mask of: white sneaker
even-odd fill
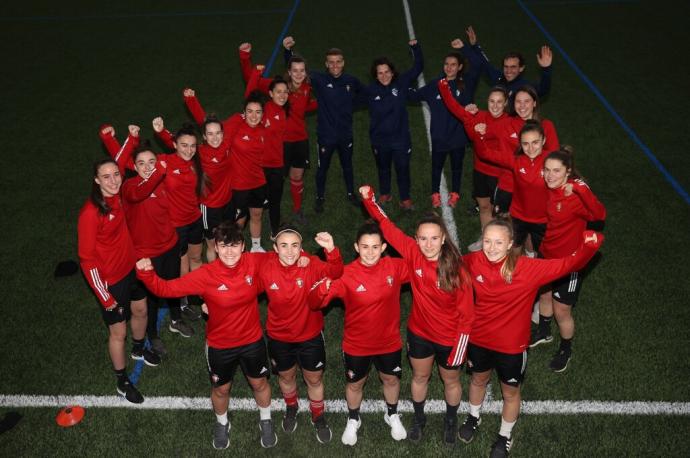
[[[481,238],[479,239],[468,246],[468,250],[471,252],[476,252],[482,250],[483,246],[483,243]]]
[[[407,438],[407,434],[406,430],[402,424],[400,418],[400,414],[396,413],[389,416],[387,413],[383,416],[385,421],[391,428],[391,435],[394,440],[398,441],[403,440]]]
[[[537,300],[534,305],[533,308],[532,316],[531,317],[531,321],[535,324],[539,324],[539,300]]]
[[[341,438],[342,443],[346,445],[354,446],[357,441],[357,432],[361,424],[361,419],[356,420],[352,419],[348,419],[345,429]]]
[[[535,251],[531,251],[526,249],[524,251],[526,256],[530,258],[535,258],[537,257],[537,253]]]
[[[263,253],[267,252],[259,245],[255,245],[257,246],[252,246],[250,250],[250,253]]]

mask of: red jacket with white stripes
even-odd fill
[[[474,316],[474,308],[471,283],[464,267],[459,274],[465,280],[463,286],[451,292],[441,289],[438,284],[437,269],[437,262],[428,260],[423,255],[414,239],[406,235],[391,222],[383,211],[374,201],[372,192],[372,198],[362,201],[371,216],[378,221],[386,239],[402,256],[410,270],[410,278],[413,294],[412,310],[408,322],[408,327],[413,333],[433,342],[453,348],[447,363],[457,366],[465,360],[466,347]]]
[[[330,289],[326,290],[326,282],[322,281],[310,294],[310,306],[314,308],[322,308],[335,298],[343,299],[345,306],[344,331],[342,349],[345,353],[355,356],[367,356],[390,353],[402,349],[402,343],[400,332],[400,290],[402,283],[409,282],[409,270],[405,261],[399,258],[383,257],[375,266],[366,266],[358,259],[347,265],[341,278],[331,282]]]
[[[566,196],[563,188],[548,190],[547,213],[548,220],[545,235],[539,250],[545,258],[556,258],[566,256],[577,248],[581,240],[580,235],[590,221],[603,221],[606,217],[606,210],[603,204],[598,200],[589,187],[584,181],[578,179],[569,181],[572,186],[572,194]]]
[[[262,253],[243,253],[238,263],[233,267],[228,267],[219,259],[203,265],[198,269],[178,279],[166,281],[157,276],[153,270],[145,271],[137,270],[137,275],[151,292],[160,297],[180,297],[194,294],[202,297],[208,308],[208,320],[206,324],[206,338],[208,346],[217,349],[233,348],[250,344],[262,338],[262,332],[259,315],[257,296],[261,291],[261,283],[258,276],[266,255]]]
[[[603,235],[597,233],[597,242],[582,243],[585,237],[594,233],[591,231],[580,234],[580,247],[577,252],[563,258],[547,260],[529,258],[525,256],[519,257],[510,282],[506,282],[500,272],[505,260],[495,263],[490,262],[482,251],[467,254],[463,258],[471,274],[475,295],[475,317],[469,341],[475,345],[502,353],[513,354],[522,353],[529,345],[531,317],[533,302],[539,288],[572,271],[582,268],[596,252],[603,241]]]
[[[130,235],[119,195],[104,199],[111,209],[106,215],[102,214],[91,200],[87,200],[80,211],[78,222],[78,252],[81,268],[89,284],[104,308],[108,308],[115,304],[115,298],[108,292],[108,286],[116,283],[123,279],[134,267],[136,260],[134,248]]]
[[[339,278],[343,271],[343,262],[337,246],[331,253],[326,252],[326,264],[315,256],[310,256],[310,263],[305,267],[300,267],[296,264],[291,266],[282,266],[276,252],[269,253],[259,275],[260,280],[268,298],[268,314],[266,324],[267,334],[273,339],[284,342],[303,342],[313,338],[322,331],[324,323],[323,314],[319,311],[314,311],[309,308],[307,301],[307,296],[311,287],[316,281],[325,276]]]
[[[130,134],[121,146],[119,142],[112,134],[103,134],[102,130],[110,125],[104,124],[99,130],[99,136],[109,154],[117,163],[121,170],[127,169],[134,170],[134,166],[132,158],[132,153],[138,146],[140,140],[138,136],[134,137]]]

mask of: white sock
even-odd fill
[[[260,420],[270,420],[271,418],[271,412],[270,405],[267,407],[259,407],[260,416]]]
[[[260,237],[258,238],[251,238],[252,244],[253,247],[257,247],[260,246],[261,239]]]
[[[501,419],[501,425],[499,433],[502,437],[503,436],[507,438],[511,438],[512,430],[517,420],[512,422],[509,422],[502,418]]]
[[[225,412],[225,413],[221,415],[217,414],[216,415],[218,423],[222,424],[223,425],[227,425],[228,423],[228,419],[227,412]]]
[[[480,405],[474,405],[470,403],[469,404],[469,413],[474,417],[479,418],[480,416],[481,403]]]

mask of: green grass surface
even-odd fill
[[[90,187],[90,164],[104,154],[95,133],[102,122],[112,122],[121,138],[130,122],[142,125],[144,137],[151,137],[150,120],[161,113],[171,128],[188,119],[180,93],[186,85],[195,88],[205,108],[224,116],[239,109],[243,89],[235,49],[240,42],[251,40],[255,62],[266,62],[287,16],[291,1],[240,3],[205,2],[202,6],[177,1],[145,7],[130,1],[108,6],[88,2],[7,4],[0,18],[0,51],[3,55],[1,123],[6,141],[1,184],[0,305],[3,319],[0,328],[0,394],[114,394],[114,383],[106,349],[107,336],[94,297],[80,276],[56,280],[51,276],[57,261],[76,257],[76,219]],[[561,142],[576,146],[578,166],[609,211],[601,259],[587,278],[576,310],[577,330],[573,359],[566,374],[554,375],[546,367],[555,345],[531,352],[523,399],[690,401],[690,312],[687,306],[689,269],[685,251],[690,241],[688,207],[557,53],[553,89],[543,106],[544,114],[555,122]],[[676,3],[628,2],[526,2],[535,14],[681,184],[690,189],[685,121],[689,115],[682,90],[689,65],[683,57],[690,43],[687,17]],[[211,413],[89,409],[84,423],[69,431],[54,426],[55,409],[19,409],[25,417],[14,430],[0,435],[0,453],[7,455],[210,454]],[[681,456],[688,417],[540,416],[524,415],[516,428],[515,456]],[[330,2],[302,1],[289,31],[312,68],[322,68],[324,50],[337,45],[346,52],[346,70],[367,82],[370,59],[385,53],[403,70],[410,64],[406,44],[408,38],[401,3],[391,2]],[[528,59],[527,77],[537,77],[534,53],[546,39],[514,1],[463,2],[413,1],[411,6],[416,33],[425,52],[427,81],[437,74],[451,38],[462,35],[466,25],[473,24],[488,55],[496,63],[508,49],[522,50]],[[198,323],[192,340],[162,334],[171,354],[159,369],[145,368],[139,386],[145,395],[206,396],[209,390],[203,357],[203,331]],[[306,233],[330,230],[350,261],[354,232],[364,216],[346,203],[339,164],[334,159],[329,174],[325,214],[313,214],[314,168],[307,173],[305,207],[310,223]],[[281,434],[278,449],[259,451],[255,413],[234,413],[233,450],[280,456],[304,456],[318,452],[305,416],[295,439]],[[430,163],[420,107],[409,108],[414,145],[412,194],[418,208],[411,216],[392,209],[389,216],[407,231],[429,206]],[[393,443],[378,416],[365,415],[362,438],[353,455],[451,455],[438,447],[441,417],[433,417],[428,430],[433,439],[420,448]],[[339,348],[343,311],[333,306],[326,316],[327,365],[326,392],[329,399],[344,397]],[[368,114],[364,110],[355,114],[355,183],[377,182],[368,140]],[[455,212],[461,240],[469,244],[479,233],[478,219],[467,214],[471,189],[471,156],[468,149],[461,202]],[[485,455],[498,427],[498,416],[489,414],[479,440],[465,449],[469,455]],[[325,447],[334,455],[350,454],[339,442],[345,416],[330,416],[337,441]],[[156,16],[154,12],[226,12],[218,15]],[[250,397],[246,383],[238,379],[232,395]],[[443,389],[435,376],[428,394],[440,400]],[[371,381],[365,395],[379,399],[380,385]],[[483,107],[488,85],[481,83],[476,100]],[[402,398],[409,398],[409,372],[403,375]],[[315,117],[310,117],[310,139],[315,149]],[[403,317],[407,316],[410,298],[403,293]],[[272,73],[283,70],[280,55]]]

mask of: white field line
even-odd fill
[[[36,408],[41,407],[60,408],[71,405],[79,405],[86,408],[120,408],[154,410],[212,410],[209,397],[174,397],[170,396],[146,397],[143,404],[132,404],[117,396],[69,395],[0,395],[0,408]],[[563,415],[592,414],[627,415],[690,415],[690,402],[600,401],[522,401],[521,414]],[[258,409],[253,398],[230,398],[230,410],[253,411]],[[363,400],[361,407],[361,413],[383,413],[387,410],[383,400]],[[348,411],[345,400],[326,400],[326,410],[335,413],[344,413]],[[445,412],[445,400],[429,400],[426,404],[426,412],[436,414]],[[490,401],[483,404],[482,412],[496,414],[501,412],[502,401]],[[400,401],[399,411],[409,413],[414,412],[410,401]],[[284,401],[274,399],[271,406],[274,411],[284,410]],[[308,401],[300,399],[300,410],[305,411],[309,409]],[[460,412],[467,412],[470,406],[465,402],[461,402]]]
[[[444,174],[442,173],[440,183],[440,191],[442,203],[442,216],[454,242],[460,248],[460,241],[452,209],[447,204],[449,194]],[[402,0],[408,32],[410,40],[415,39],[415,35],[409,5],[407,0]],[[427,138],[430,152],[432,147],[430,132],[430,111],[426,102],[422,102],[422,106],[423,116],[426,127]],[[418,78],[418,84],[420,88],[426,84],[424,76],[422,72]]]

